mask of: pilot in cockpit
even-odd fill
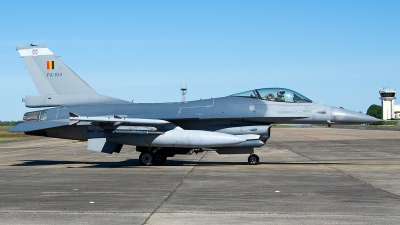
[[[262,100],[272,101],[276,102],[295,103],[311,103],[313,102],[309,99],[300,94],[289,89],[281,88],[262,88],[264,89],[259,89],[238,93],[231,96],[240,97],[255,98],[259,98]]]
[[[275,101],[280,102],[285,102],[284,96],[285,92],[285,90],[279,90],[277,93],[277,98],[276,96]]]

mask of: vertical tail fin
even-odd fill
[[[41,96],[25,96],[25,102],[27,107],[41,107],[67,105],[96,104],[112,103],[115,104],[128,102],[119,99],[113,98],[99,94],[95,91],[82,79],[47,48],[43,45],[37,46],[32,45],[28,46],[22,46],[17,48]]]

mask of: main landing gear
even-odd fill
[[[157,165],[161,165],[166,161],[167,157],[157,152],[153,154],[152,152],[142,152],[139,157],[139,161],[141,164],[142,165],[146,166]]]
[[[257,165],[259,162],[259,157],[255,154],[251,154],[248,158],[248,160],[249,164],[253,165]]]
[[[190,154],[194,152],[198,153],[192,149],[188,148],[160,148],[136,146],[136,151],[141,152],[139,159],[140,164],[144,166],[161,165],[165,163],[167,159],[167,157],[174,157],[175,154]],[[255,154],[251,154],[248,158],[248,163],[251,165],[255,165],[259,164],[259,157]]]

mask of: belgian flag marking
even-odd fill
[[[54,68],[54,61],[47,61],[47,65],[46,63],[47,67],[47,70],[53,70]]]

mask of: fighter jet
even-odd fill
[[[355,112],[314,102],[298,92],[285,88],[262,88],[241,92],[224,97],[184,102],[162,103],[134,103],[99,94],[66,65],[45,46],[31,45],[17,48],[38,90],[40,95],[36,96],[27,95],[23,100],[26,106],[32,108],[41,107],[50,107],[43,110],[28,112],[23,115],[23,122],[11,128],[10,132],[24,132],[28,135],[44,136],[48,137],[88,141],[87,149],[110,154],[120,152],[123,145],[131,145],[136,146],[136,151],[141,152],[139,160],[142,165],[159,165],[164,163],[168,157],[172,157],[177,154],[188,154],[206,151],[215,151],[219,154],[249,154],[248,160],[249,164],[259,164],[259,157],[254,153],[254,149],[263,146],[270,137],[272,124],[330,124],[335,123],[358,124],[375,122],[379,119]]]

